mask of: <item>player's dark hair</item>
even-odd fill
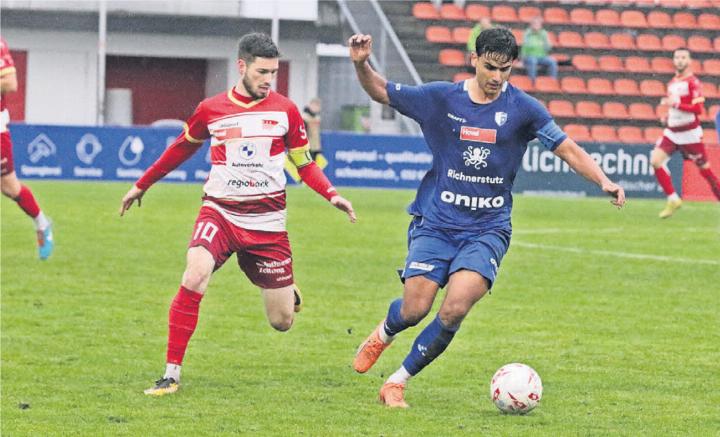
[[[514,36],[511,31],[506,28],[500,27],[487,29],[482,31],[476,39],[476,52],[479,57],[485,54],[504,62],[517,60],[519,53],[518,46]]]
[[[686,47],[679,47],[673,50],[673,57],[677,51],[687,51],[690,57],[692,58],[692,52]]]
[[[280,56],[278,48],[269,35],[262,33],[249,33],[240,38],[238,45],[238,59],[242,59],[248,64],[252,63],[256,57],[269,58],[277,58]]]

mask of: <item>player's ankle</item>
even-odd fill
[[[168,363],[166,365],[166,370],[164,376],[164,378],[172,378],[177,382],[181,381],[180,380],[181,365],[178,364]]]

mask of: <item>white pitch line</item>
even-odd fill
[[[589,254],[611,256],[622,258],[641,259],[667,262],[696,264],[720,265],[720,260],[696,259],[645,254],[599,250],[584,249],[575,247],[568,247],[529,243],[519,242],[514,242],[510,245],[527,248],[553,250],[581,254]]]

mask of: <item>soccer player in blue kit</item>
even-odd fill
[[[509,245],[511,236],[512,185],[529,141],[535,138],[569,164],[572,169],[597,185],[612,197],[612,204],[622,207],[626,199],[623,188],[610,181],[593,159],[557,126],[548,112],[537,100],[507,82],[513,61],[518,58],[518,46],[511,32],[503,27],[484,30],[476,39],[476,53],[471,54],[476,77],[458,83],[434,82],[416,86],[401,85],[389,81],[373,70],[368,61],[372,48],[372,36],[357,34],[349,39],[350,56],[362,87],[374,101],[391,106],[419,123],[433,157],[433,165],[421,182],[415,200],[407,209],[413,217],[408,230],[409,249],[403,274],[404,296],[391,303],[386,317],[358,349],[353,366],[360,374],[368,371],[399,332],[417,324],[429,313],[439,288],[446,287],[446,294],[436,317],[417,337],[409,353],[398,370],[390,376],[380,390],[380,401],[390,407],[409,407],[404,398],[405,384],[445,350],[473,305],[490,290]]]

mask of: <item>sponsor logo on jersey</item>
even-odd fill
[[[225,141],[229,139],[235,139],[242,138],[242,127],[232,127],[230,128],[222,129],[218,129],[213,132],[213,134],[217,139],[221,141]]]
[[[488,166],[486,159],[491,153],[490,149],[483,147],[477,147],[469,146],[466,151],[463,152],[463,157],[465,165],[474,167],[476,169],[484,168]]]
[[[448,191],[443,191],[440,196],[442,202],[458,206],[462,206],[473,210],[499,208],[503,206],[505,202],[504,197],[500,196],[490,197],[481,197],[464,195],[455,193]]]
[[[255,144],[251,142],[240,144],[239,149],[239,156],[244,159],[247,160],[253,159],[256,154],[256,148]]]
[[[463,182],[468,182],[482,184],[489,184],[496,185],[503,184],[505,178],[497,176],[486,176],[466,175],[461,171],[459,172],[453,169],[448,169],[447,176],[449,178]]]
[[[262,120],[262,128],[266,130],[272,129],[273,128],[280,123],[278,122],[280,121],[269,119],[266,119]]]
[[[269,180],[259,181],[234,179],[230,179],[227,183],[228,186],[233,186],[239,188],[269,188]]]
[[[467,121],[465,118],[455,115],[451,113],[447,113],[447,117],[451,119],[462,123],[466,123]]]
[[[473,127],[466,126],[462,126],[460,133],[460,139],[462,140],[495,144],[496,142],[496,129],[488,129]]]
[[[495,121],[498,126],[503,126],[507,121],[508,116],[506,112],[496,112],[495,115]]]

